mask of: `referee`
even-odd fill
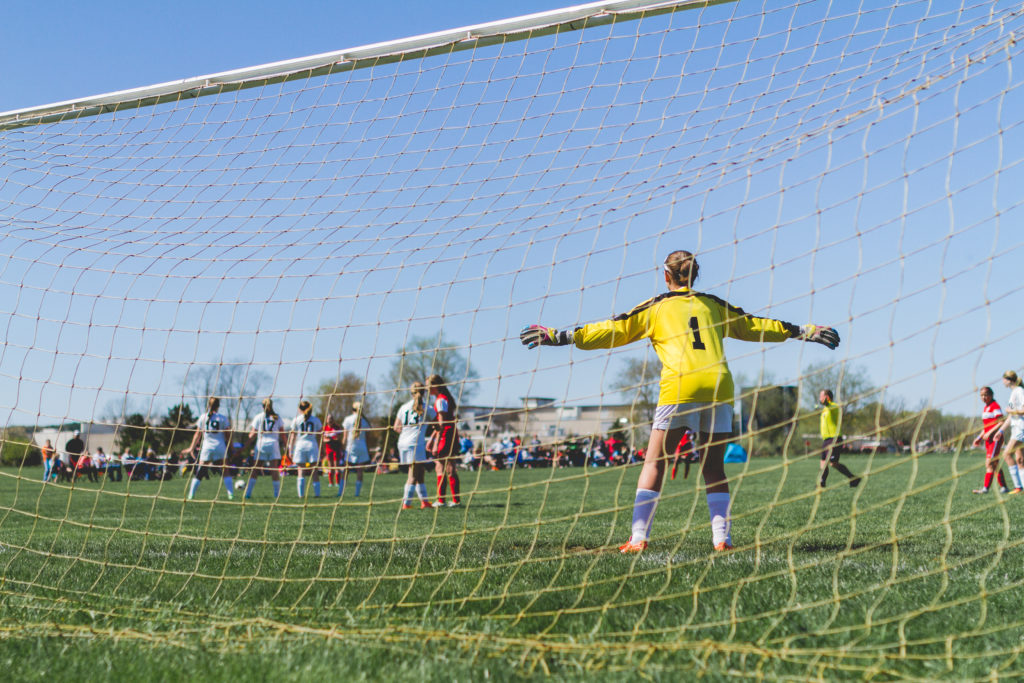
[[[820,487],[825,488],[830,466],[848,478],[850,487],[857,487],[860,483],[861,479],[853,474],[848,468],[839,462],[840,454],[839,448],[841,441],[839,424],[840,418],[840,406],[834,402],[833,391],[824,388],[819,395],[819,401],[823,407],[820,417],[820,432],[823,443],[821,452],[820,481]]]

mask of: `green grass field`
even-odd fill
[[[637,468],[463,472],[464,508],[398,511],[403,475],[370,476],[360,499],[310,498],[300,505],[291,477],[275,505],[268,480],[260,481],[253,502],[227,502],[221,487],[204,482],[199,501],[183,502],[185,480],[42,487],[39,470],[0,470],[0,662],[15,681],[44,678],[275,679],[334,673],[355,679],[500,680],[548,673],[567,679],[779,678],[970,679],[1024,674],[1024,551],[1024,497],[970,494],[980,482],[982,458],[975,452],[956,455],[847,457],[851,470],[872,472],[858,490],[834,474],[825,493],[815,493],[816,460],[767,458],[732,467],[734,552],[712,553],[706,506],[691,479],[667,482],[647,553],[623,557],[609,550],[627,537]]]

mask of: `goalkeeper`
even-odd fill
[[[658,404],[635,497],[631,538],[618,549],[623,553],[645,550],[664,477],[666,455],[673,453],[686,428],[698,434],[703,453],[702,466],[715,550],[728,550],[733,548],[729,531],[730,494],[723,463],[724,449],[732,434],[734,384],[723,353],[725,336],[747,341],[777,342],[792,338],[819,343],[833,350],[840,344],[835,329],[813,325],[799,326],[772,319],[753,316],[717,297],[692,290],[700,269],[693,253],[681,250],[670,253],[664,264],[664,279],[669,291],[644,302],[626,314],[601,322],[588,324],[570,331],[532,325],[520,332],[521,343],[532,349],[540,345],[560,346],[572,344],[583,350],[616,347],[649,338],[663,365]]]

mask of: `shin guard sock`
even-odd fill
[[[724,542],[731,543],[729,512],[730,502],[730,493],[707,493],[707,504],[709,509],[714,545]]]
[[[651,490],[638,488],[636,492],[632,520],[630,541],[634,543],[648,541],[650,528],[657,505],[661,493]]]
[[[245,495],[246,498],[251,498],[253,492],[255,487],[256,482],[256,478],[250,478],[247,483]]]
[[[313,482],[313,489],[314,497],[320,497],[321,489],[321,483],[319,479],[318,479]]]
[[[300,475],[297,479],[297,492],[299,498],[303,498],[305,494],[305,478]]]
[[[460,503],[460,481],[457,473],[453,473],[448,479],[449,484],[453,501],[456,503]]]

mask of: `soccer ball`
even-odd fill
[[[246,483],[243,479],[239,479],[234,482],[234,487],[236,490],[240,490],[244,488],[246,484]]]

